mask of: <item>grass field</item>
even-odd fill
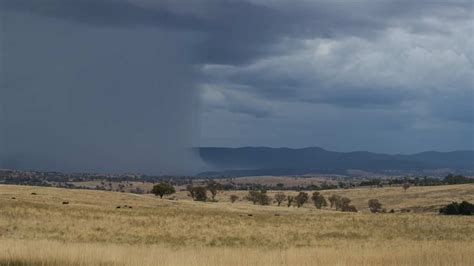
[[[159,199],[153,196],[114,192],[0,185],[0,265],[240,265],[474,265],[474,221],[472,217],[455,217],[441,216],[431,211],[436,206],[459,200],[474,201],[474,185],[466,185],[427,187],[413,187],[404,192],[400,187],[328,191],[324,194],[336,193],[351,198],[361,212],[357,213],[343,213],[330,210],[317,210],[309,204],[302,208],[253,205],[242,201],[232,204],[226,200],[231,193],[243,196],[242,192],[228,192],[218,195],[219,203],[204,203],[189,201],[183,191],[174,196],[180,200]],[[410,208],[420,213],[371,214],[366,211],[366,201],[371,198],[377,198],[388,208]]]

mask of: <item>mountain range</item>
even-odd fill
[[[300,148],[296,149],[290,148],[246,147],[237,148],[203,147],[199,149],[200,158],[214,170],[199,174],[208,176],[223,175],[234,176],[257,175],[296,175],[317,173],[322,174],[345,174],[349,170],[361,170],[375,172],[418,171],[444,169],[459,171],[474,171],[474,151],[461,151],[443,152],[431,151],[406,155],[399,154],[393,155],[363,151],[347,152],[341,152],[329,151],[319,147]]]

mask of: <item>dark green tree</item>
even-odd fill
[[[160,198],[163,198],[164,195],[170,195],[176,192],[175,188],[170,184],[168,183],[163,182],[153,186],[153,190],[152,188],[151,193],[155,194],[156,196],[160,196]]]

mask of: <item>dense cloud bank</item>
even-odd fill
[[[0,99],[2,111],[3,166],[8,167],[77,170],[163,172],[188,172],[201,164],[186,148],[197,145],[218,146],[262,145],[275,146],[320,146],[343,151],[360,149],[387,152],[414,152],[424,150],[474,149],[474,116],[473,103],[474,77],[473,5],[471,1],[359,1],[355,2],[251,0],[243,1],[60,0],[0,0],[2,23],[2,79]]]

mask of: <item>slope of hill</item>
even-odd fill
[[[373,171],[420,171],[430,169],[474,170],[474,151],[434,152],[426,152],[409,155],[393,155],[365,152],[340,152],[328,151],[317,147],[296,149],[284,148],[250,147],[230,148],[203,147],[198,150],[202,159],[211,166],[225,172],[215,173],[208,172],[204,174],[225,174],[237,176],[248,175],[282,175],[316,173],[344,173],[349,169],[355,169]]]

